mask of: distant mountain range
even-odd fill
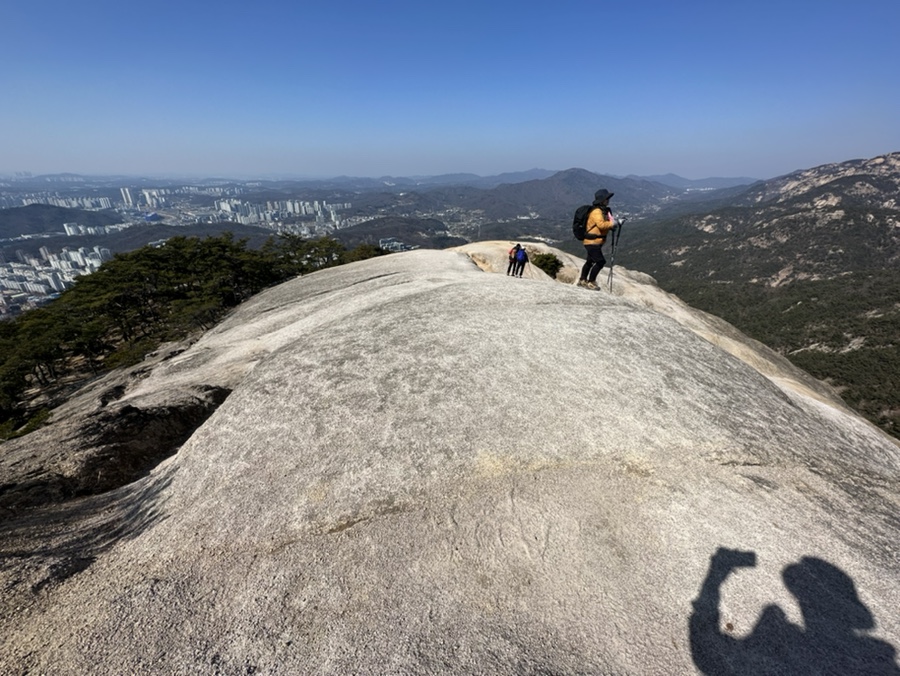
[[[900,152],[874,159],[822,166],[753,185],[725,204],[711,210],[653,222],[652,227],[641,227],[629,232],[629,248],[649,271],[663,279],[690,276],[709,282],[753,282],[772,287],[800,280],[829,279],[851,272],[900,268],[900,201]]]
[[[538,169],[489,177],[461,174],[413,178],[384,177],[379,179],[342,177],[325,181],[253,181],[241,185],[243,199],[260,202],[281,199],[305,199],[352,203],[353,207],[343,215],[377,219],[388,218],[398,227],[398,232],[385,234],[385,222],[335,233],[348,243],[360,237],[370,240],[375,236],[365,231],[377,228],[379,235],[400,237],[410,230],[411,219],[423,219],[422,231],[414,238],[417,245],[435,248],[456,244],[467,239],[540,237],[565,241],[569,239],[571,214],[578,205],[592,200],[594,192],[602,186],[616,193],[615,204],[617,211],[636,217],[649,217],[663,210],[682,209],[696,211],[694,203],[731,195],[725,190],[693,191],[646,179],[604,176],[578,168],[557,172]],[[22,235],[62,232],[64,222],[77,222],[83,225],[106,225],[121,221],[121,217],[113,212],[87,211],[35,204],[27,207],[0,210],[0,239]],[[121,245],[139,246],[153,240],[134,232],[125,238],[110,235],[111,241],[103,244],[115,250]],[[36,177],[27,180],[46,189],[46,182],[58,178],[68,185],[74,183],[73,175]],[[222,226],[235,232],[262,231],[258,228],[227,223]],[[97,190],[102,179],[86,179],[85,185],[75,181],[78,190],[89,184]],[[195,234],[196,227],[179,225],[180,234]],[[448,240],[444,234],[430,235],[452,229],[454,239]],[[434,227],[426,221],[440,220],[446,227]],[[114,184],[121,185],[121,177],[115,177]],[[463,224],[478,222],[467,230]],[[707,179],[728,182],[738,179]]]
[[[528,171],[505,173],[487,177],[467,173],[414,177],[383,177],[375,179],[354,177],[341,177],[318,181],[302,181],[306,185],[332,186],[364,188],[389,188],[419,189],[438,186],[466,186],[484,189],[490,189],[506,184],[514,184],[547,179],[564,172],[541,169],[533,169]],[[656,176],[645,176],[629,175],[623,178],[639,181],[648,181],[683,190],[713,190],[753,184],[759,180],[749,177],[688,179],[670,173]]]
[[[275,178],[239,179],[223,177],[196,178],[181,177],[105,176],[86,176],[75,174],[56,174],[0,179],[0,187],[43,190],[56,184],[63,185],[69,188],[78,187],[96,188],[102,187],[143,186],[250,184],[263,188],[279,189],[284,187],[323,190],[399,190],[422,189],[441,186],[465,186],[483,189],[490,189],[505,184],[512,184],[550,178],[561,171],[535,168],[527,171],[502,173],[497,175],[483,176],[471,173],[458,173],[429,176],[398,177],[394,176],[368,177],[341,176],[321,179],[301,178]],[[624,178],[640,181],[650,181],[683,190],[704,190],[725,188],[751,184],[759,180],[751,178],[721,178],[687,179],[671,173],[657,176],[643,176],[630,175]]]

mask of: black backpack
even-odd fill
[[[575,212],[573,220],[573,234],[576,240],[585,240],[586,232],[588,216],[595,207],[594,205],[581,205]]]

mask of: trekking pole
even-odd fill
[[[608,288],[611,293],[612,289],[612,285],[614,262],[622,227],[627,220],[627,218],[623,218],[616,226],[613,232],[612,252],[611,253],[610,266],[608,278]]]

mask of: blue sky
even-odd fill
[[[900,58],[895,48],[900,29],[900,4],[897,0],[603,1],[384,0],[380,2],[280,0],[140,3],[100,0],[6,0],[0,6],[0,173],[166,174],[216,176],[407,176],[465,172],[487,175],[519,170],[580,168],[611,175],[676,173],[688,178],[727,176],[774,177],[797,169],[900,151]]]

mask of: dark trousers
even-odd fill
[[[517,262],[515,258],[510,258],[509,263],[506,274],[509,275],[514,274],[517,266]]]
[[[581,279],[586,279],[591,282],[595,282],[601,270],[605,265],[606,261],[600,245],[585,245],[587,260],[582,269],[581,274]]]

